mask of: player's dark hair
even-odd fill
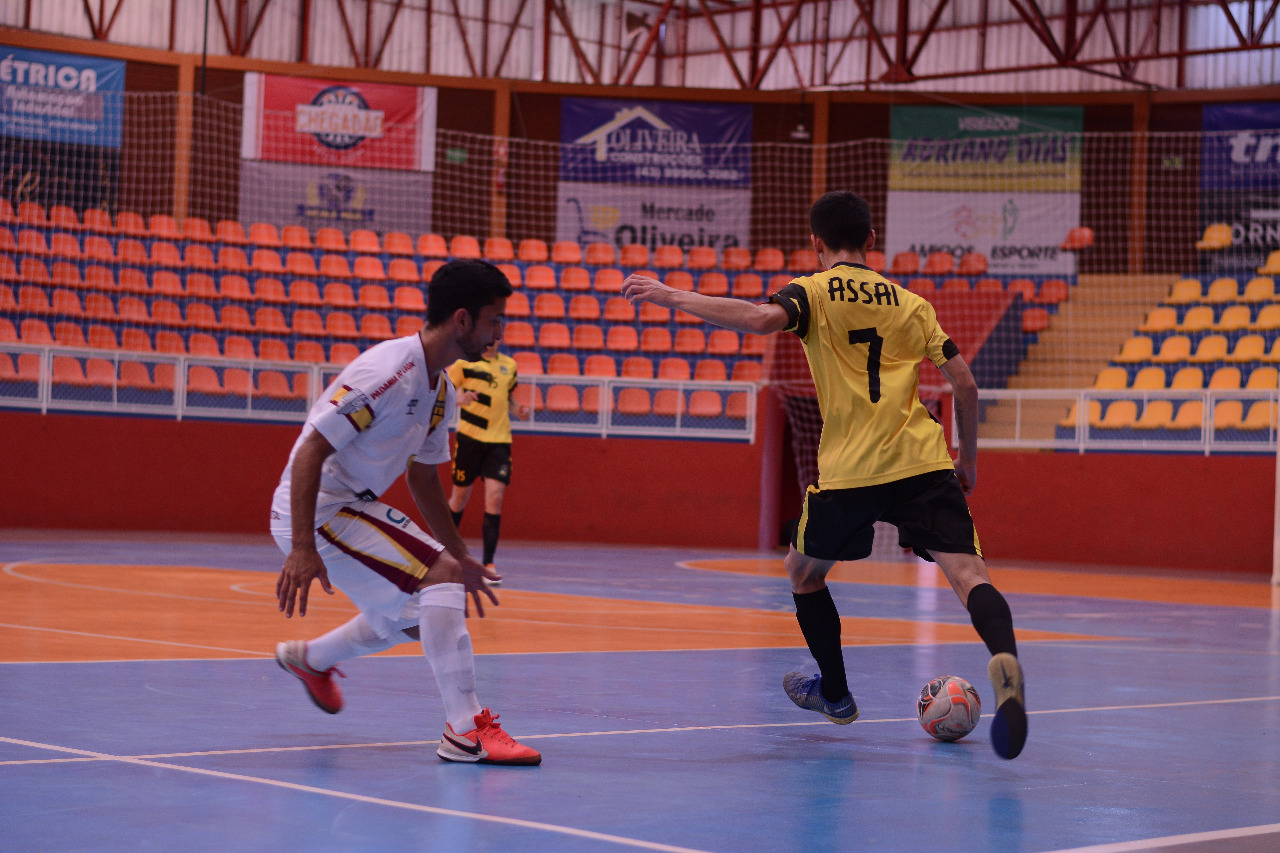
[[[862,251],[872,230],[870,208],[864,199],[851,191],[832,191],[824,194],[810,208],[810,230],[832,251],[850,250]]]
[[[442,324],[460,308],[466,309],[473,319],[478,319],[480,313],[484,307],[512,294],[513,290],[506,276],[494,265],[478,259],[452,260],[435,271],[427,287],[427,305],[426,322],[429,327]]]

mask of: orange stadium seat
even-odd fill
[[[253,222],[250,226],[247,236],[249,242],[257,246],[273,249],[278,249],[284,247],[284,242],[279,232],[274,224],[263,222]]]
[[[367,255],[361,255],[354,260],[354,277],[369,281],[386,281],[387,276],[380,259]]]
[[[572,345],[571,333],[567,325],[557,322],[544,323],[539,329],[537,343],[538,347],[544,349],[569,349]]]
[[[917,253],[908,251],[895,254],[888,270],[887,275],[895,276],[915,275],[920,269],[920,259]]]
[[[548,357],[546,365],[546,373],[552,375],[570,375],[577,376],[582,374],[577,356],[571,353],[553,353]]]
[[[962,276],[976,277],[986,274],[988,267],[988,258],[980,252],[969,252],[962,255],[956,267],[956,273]]]
[[[45,320],[34,318],[25,318],[19,325],[19,337],[22,343],[42,346],[55,344],[55,340],[51,331]]]
[[[285,225],[281,230],[281,240],[284,248],[293,250],[308,251],[315,247],[308,229],[300,225]]]
[[[657,374],[658,379],[682,381],[686,381],[692,378],[692,370],[689,362],[686,358],[672,356],[661,359],[658,365]]]
[[[254,324],[258,333],[289,335],[291,331],[280,308],[269,306],[264,306],[257,309],[254,316]]]
[[[728,380],[728,373],[724,361],[717,359],[700,359],[694,367],[693,379],[701,381],[711,381],[722,382]]]
[[[794,272],[799,273],[806,273],[818,271],[820,266],[816,253],[811,248],[803,248],[792,251],[788,259],[789,268]]]
[[[591,351],[600,350],[604,348],[605,337],[603,328],[593,324],[581,324],[573,327],[571,345],[575,350]]]
[[[389,295],[385,287],[375,284],[367,284],[361,286],[358,292],[358,303],[360,307],[367,309],[378,311],[390,310],[393,306]]]
[[[673,352],[688,354],[702,354],[706,349],[706,338],[703,332],[698,329],[685,328],[677,330],[673,344]]]
[[[620,293],[624,282],[622,271],[614,267],[603,267],[596,272],[593,285],[594,291],[605,293]]]
[[[195,269],[213,270],[216,266],[216,260],[212,249],[208,246],[196,243],[190,243],[184,251],[184,260],[187,267]]]
[[[565,265],[576,265],[584,262],[582,247],[576,241],[556,241],[552,246],[550,252],[550,258],[553,263]]]
[[[223,219],[217,222],[215,229],[215,239],[220,243],[241,246],[249,243],[248,237],[239,221]]]
[[[589,291],[591,287],[591,277],[586,269],[576,266],[571,266],[563,269],[560,274],[560,289],[567,291]]]
[[[544,371],[542,359],[538,353],[530,351],[519,351],[511,355],[517,366],[517,375],[522,374],[527,376],[536,375],[542,375]]]
[[[502,261],[512,261],[516,259],[514,247],[510,239],[503,237],[487,237],[483,245],[483,257],[491,262]]]
[[[586,246],[584,254],[584,262],[590,265],[601,266],[612,266],[616,263],[617,255],[615,248],[612,244],[601,242],[593,242]]]
[[[79,217],[74,209],[66,205],[56,204],[51,207],[49,213],[49,222],[51,227],[78,231],[83,227]]]
[[[503,333],[503,341],[509,346],[530,348],[536,346],[536,339],[532,324],[522,321],[506,323]]]
[[[350,235],[350,250],[358,253],[379,254],[383,251],[377,233],[367,229],[354,229]]]
[[[726,247],[722,252],[720,265],[722,269],[730,271],[750,270],[752,262],[750,251],[744,247],[738,246]]]
[[[764,285],[761,276],[755,273],[741,273],[734,278],[731,292],[734,297],[745,299],[758,299],[764,297]]]
[[[341,230],[331,227],[322,227],[316,230],[315,239],[316,248],[323,252],[343,254],[348,250],[347,239]]]
[[[375,313],[367,313],[360,320],[360,337],[371,340],[378,341],[387,340],[395,336],[390,320],[386,315]]]
[[[571,298],[568,308],[568,315],[570,319],[590,321],[599,320],[601,315],[600,304],[596,297],[588,295],[578,295]]]
[[[723,272],[705,272],[698,278],[697,291],[710,296],[727,296],[729,292],[729,282],[727,277]]]
[[[630,323],[636,319],[636,310],[633,304],[621,296],[609,297],[605,304],[603,317],[607,321],[613,323]]]
[[[325,363],[327,359],[322,345],[315,341],[304,340],[298,341],[294,344],[294,361],[314,363]]]
[[[507,299],[505,312],[507,317],[517,317],[519,318],[532,316],[532,309],[527,295],[522,292],[515,292]]]
[[[181,231],[175,219],[167,214],[152,214],[149,219],[149,231],[151,236],[166,240],[181,240]]]
[[[520,261],[531,263],[546,263],[551,257],[546,242],[540,239],[532,238],[527,238],[519,241],[517,248],[517,256]]]
[[[349,278],[353,276],[345,255],[328,254],[321,257],[319,267],[319,275],[324,278]]]
[[[349,284],[338,282],[332,282],[325,285],[324,290],[324,300],[325,304],[332,307],[347,308],[355,308],[357,304],[354,292]]]
[[[707,246],[696,246],[689,249],[687,260],[687,267],[690,269],[712,269],[716,267],[717,263],[717,256],[716,251],[713,247]]]
[[[641,323],[664,324],[671,322],[671,309],[647,302],[640,303],[638,314],[638,318]]]
[[[81,258],[82,254],[79,241],[75,235],[64,232],[54,232],[50,238],[50,254],[71,260],[77,260]]]
[[[117,229],[112,220],[110,213],[99,208],[90,208],[85,210],[82,221],[85,229],[108,234],[116,233]]]
[[[549,386],[546,391],[545,404],[547,410],[560,413],[575,413],[579,411],[579,396],[576,388],[569,385],[558,384]]]
[[[639,347],[639,336],[635,327],[618,325],[609,327],[606,336],[606,349],[616,352],[635,352]]]
[[[396,319],[395,328],[395,333],[396,337],[403,337],[417,334],[420,330],[423,324],[423,320],[421,316],[404,315]]]
[[[685,256],[683,250],[675,245],[659,245],[652,254],[652,265],[658,268],[679,268],[685,265]]]
[[[388,278],[393,281],[402,282],[417,282],[421,281],[420,272],[415,261],[411,258],[397,257],[390,260],[388,268]]]
[[[301,251],[291,251],[286,257],[286,270],[288,274],[295,276],[315,277],[319,275],[319,270],[314,259],[311,254]]]
[[[949,252],[930,252],[926,258],[920,273],[927,276],[945,276],[951,274],[955,269],[955,256]]]
[[[612,378],[617,376],[617,366],[612,356],[600,354],[586,356],[583,371],[584,376],[595,377]]]
[[[189,216],[182,221],[181,232],[181,239],[188,241],[214,242],[215,236],[208,220],[200,217]]]
[[[416,252],[419,256],[443,258],[449,256],[449,246],[442,235],[431,233],[426,233],[419,236],[416,246]]]
[[[481,248],[477,238],[469,235],[455,235],[449,243],[449,254],[455,258],[466,259],[476,259],[481,258]]]
[[[754,382],[760,381],[763,377],[763,366],[760,362],[743,360],[735,363],[730,377],[731,381]]]
[[[24,201],[19,203],[17,211],[17,220],[21,223],[43,228],[48,227],[49,222],[45,208],[42,204],[32,201]]]
[[[786,257],[780,249],[774,248],[760,248],[756,253],[754,267],[757,272],[777,272],[783,270],[786,264]]]
[[[649,249],[645,246],[641,244],[629,244],[621,247],[619,254],[618,265],[624,267],[642,267],[648,265],[649,261]]]
[[[146,223],[142,216],[132,211],[120,211],[116,217],[116,232],[135,237],[147,237],[149,233]]]
[[[738,332],[726,329],[713,329],[707,339],[706,351],[712,355],[733,355],[738,353],[740,346]]]
[[[150,261],[152,265],[179,268],[186,265],[177,246],[169,242],[157,241],[152,244],[150,255]]]
[[[413,256],[415,251],[412,239],[406,232],[390,231],[383,235],[383,249],[387,254],[395,256]]]
[[[535,265],[527,268],[524,273],[524,285],[531,289],[551,290],[556,288],[556,277],[555,272],[551,267],[543,265]]]
[[[360,336],[354,317],[350,313],[339,311],[330,311],[325,317],[325,332],[329,337],[346,340],[354,340]]]

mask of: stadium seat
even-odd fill
[[[446,258],[449,254],[449,246],[442,235],[431,233],[426,233],[419,236],[416,243],[416,254],[423,257]]]
[[[352,272],[345,255],[327,254],[321,257],[319,264],[319,276],[325,278],[352,278]]]
[[[190,243],[184,251],[184,262],[185,266],[192,269],[207,270],[214,270],[217,266],[217,262],[213,251],[209,246],[197,243]]]
[[[149,235],[149,231],[143,217],[134,211],[120,211],[116,216],[116,222],[115,229],[117,233],[135,237],[145,237]]]
[[[54,284],[82,290],[87,287],[83,279],[78,265],[67,261],[55,261],[52,266],[51,277]],[[12,259],[5,256],[0,256],[0,260],[8,262],[4,268],[4,272],[0,272],[0,280],[16,280],[17,274],[12,265]],[[12,269],[12,276],[7,275]]]
[[[32,285],[23,285],[19,287],[17,299],[17,310],[23,314],[50,314],[52,310],[48,295],[44,288]]]
[[[892,276],[907,276],[914,275],[920,271],[920,259],[917,253],[908,251],[895,254],[886,274]]]
[[[1093,427],[1104,429],[1123,429],[1132,428],[1136,423],[1138,414],[1137,403],[1131,400],[1117,400],[1109,403],[1102,418]]]
[[[532,310],[527,294],[520,292],[516,292],[507,298],[505,312],[507,317],[523,318],[532,316]]]
[[[50,238],[50,255],[69,260],[79,260],[82,256],[79,240],[75,235],[64,232],[54,232]],[[173,265],[181,265],[181,259],[179,256],[178,263]]]
[[[725,362],[719,359],[700,359],[695,366],[693,376],[694,380],[720,382],[727,381],[728,373]]]
[[[517,248],[517,259],[523,262],[532,263],[546,263],[551,257],[546,242],[540,239],[532,238],[527,238],[519,241]],[[577,243],[569,244],[576,247]],[[557,262],[564,263],[562,260]]]
[[[684,396],[678,389],[659,389],[654,393],[653,402],[653,414],[668,417],[675,417],[684,411]]]
[[[672,348],[674,352],[686,354],[700,354],[706,351],[706,338],[703,332],[698,329],[684,328],[677,330]],[[737,333],[729,332],[735,335]]]
[[[183,317],[181,309],[178,304],[170,300],[155,300],[151,306],[151,315],[154,323],[177,328],[184,328],[188,324]]]
[[[1251,431],[1270,432],[1274,430],[1276,425],[1276,411],[1274,402],[1264,400],[1255,402],[1250,405],[1240,426],[1242,430]]]
[[[710,296],[727,296],[729,292],[729,282],[727,277],[724,273],[712,271],[703,273],[698,279],[697,292]]]
[[[1252,322],[1250,306],[1243,304],[1229,304],[1223,311],[1214,325],[1215,328],[1221,331],[1232,332],[1248,328]]]
[[[389,280],[399,282],[417,282],[421,280],[419,270],[415,261],[410,258],[397,257],[390,260],[387,273]]]
[[[322,227],[316,230],[315,239],[315,247],[322,252],[340,254],[345,254],[349,249],[347,238],[341,230],[333,227]]]
[[[509,239],[504,237],[490,237],[485,240],[483,247],[483,257],[490,262],[507,262],[516,260],[514,247]]]
[[[1152,310],[1138,330],[1145,332],[1158,332],[1169,331],[1177,326],[1177,313],[1175,308],[1168,306],[1158,306]]]
[[[719,392],[703,389],[692,391],[689,397],[689,405],[688,414],[692,417],[714,418],[723,415],[723,402]]]
[[[244,249],[233,246],[225,246],[218,251],[218,258],[217,267],[223,271],[232,272],[250,272],[252,268]]]
[[[1093,388],[1101,390],[1122,390],[1128,387],[1128,374],[1124,368],[1108,366],[1102,369],[1096,377]]]
[[[1117,362],[1126,364],[1144,362],[1152,359],[1154,352],[1153,342],[1151,338],[1144,335],[1135,335],[1126,340],[1122,347],[1121,352],[1113,359]]]
[[[84,347],[88,346],[82,326],[75,322],[63,321],[55,323],[53,330],[54,341],[57,345],[67,347]]]
[[[562,290],[569,291],[591,291],[591,277],[586,269],[576,266],[565,267],[561,272],[559,285]]]
[[[1201,239],[1195,243],[1195,249],[1203,251],[1214,251],[1229,248],[1232,242],[1231,228],[1229,224],[1223,223],[1212,223],[1206,227]]]
[[[504,275],[513,288],[518,289],[523,287],[523,277],[520,268],[514,264],[506,263],[495,265]],[[430,280],[426,270],[426,266],[437,262],[428,261],[424,265],[423,280]]]
[[[1151,360],[1158,363],[1170,364],[1189,360],[1192,349],[1192,341],[1187,335],[1171,335],[1163,340],[1158,350]]]
[[[297,397],[284,374],[275,370],[263,370],[257,372],[256,379],[257,386],[256,391],[258,395],[281,400],[290,400]]]
[[[1225,360],[1232,362],[1244,362],[1261,361],[1266,357],[1266,341],[1263,336],[1256,334],[1248,334],[1239,338],[1231,352],[1227,356]]]
[[[67,230],[80,231],[83,226],[75,210],[67,205],[55,204],[49,209],[49,223],[51,227]]]
[[[345,308],[356,308],[357,302],[354,293],[350,285],[340,282],[330,282],[324,286],[324,303],[330,307]]]
[[[169,329],[160,329],[155,334],[155,348],[158,353],[181,355],[187,355],[186,343],[183,337],[179,333]]]
[[[671,320],[671,311],[669,308],[646,302],[640,304],[638,315],[638,319],[640,323],[663,324],[668,324]]]
[[[41,228],[49,227],[49,220],[44,206],[37,202],[28,200],[20,202],[17,209],[16,218],[19,223]]]
[[[134,239],[121,239],[116,246],[116,255],[120,263],[136,267],[146,266],[150,264],[150,258],[143,243]]]
[[[694,281],[691,273],[679,269],[668,272],[663,282],[668,286],[674,289],[689,292],[694,292]],[[653,278],[662,278],[655,273],[651,275],[649,274],[653,271],[643,270],[636,271],[636,275],[648,275]]]
[[[240,305],[224,305],[220,312],[220,327],[227,331],[241,332],[246,334],[253,333],[255,330],[247,308]]]
[[[1070,228],[1060,248],[1063,251],[1078,251],[1092,246],[1094,241],[1094,233],[1091,228],[1083,226]]]
[[[518,351],[512,354],[512,358],[516,362],[517,370],[517,374],[526,376],[543,374],[544,370],[542,358],[538,353],[531,351]]]
[[[1172,423],[1174,410],[1172,401],[1166,400],[1153,400],[1147,402],[1140,415],[1132,424],[1135,429],[1147,431],[1157,429],[1164,429],[1170,427]]]
[[[1064,301],[1069,297],[1070,286],[1064,279],[1047,279],[1041,283],[1036,299],[1036,304],[1047,305],[1056,305]]]
[[[581,324],[573,327],[571,345],[575,350],[592,351],[604,349],[605,336],[603,328],[593,324]]]
[[[1257,276],[1248,282],[1239,301],[1251,303],[1276,301],[1274,279],[1267,276]]]
[[[938,277],[950,275],[955,269],[955,258],[952,253],[939,251],[928,254],[920,271],[922,275]]]
[[[130,268],[120,270],[119,281],[120,292],[141,295],[146,295],[151,293],[149,278],[141,270]],[[30,280],[26,267],[27,263],[30,259],[24,259],[23,272],[23,277]]]
[[[568,385],[558,384],[549,386],[546,390],[545,405],[547,411],[567,414],[580,412],[579,397],[576,387]]]
[[[361,336],[355,320],[351,314],[341,311],[329,311],[325,317],[325,333],[332,338],[344,340],[354,340]]]
[[[117,229],[112,220],[110,213],[100,208],[90,208],[85,210],[82,219],[83,228],[90,230],[100,233],[111,234],[117,233]]]
[[[462,259],[477,259],[481,257],[481,248],[477,238],[469,235],[455,235],[449,243],[449,253],[452,257]]]
[[[527,268],[524,273],[524,283],[526,287],[535,290],[552,290],[556,288],[556,275],[554,269],[545,265],[534,265]]]
[[[329,356],[329,362],[335,364],[340,364],[344,365],[349,363],[358,357],[360,351],[355,344],[347,342],[336,342],[331,346]]]
[[[880,274],[884,274],[887,266],[887,260],[884,252],[877,250],[873,250],[866,253],[866,266]]]
[[[1262,267],[1257,268],[1257,273],[1262,276],[1272,276],[1280,274],[1280,250],[1274,250],[1269,253],[1267,260]]]
[[[689,269],[700,270],[707,270],[715,268],[717,264],[716,250],[712,247],[708,246],[694,246],[689,249],[686,265]]]
[[[739,360],[734,365],[730,377],[731,381],[740,382],[758,382],[762,380],[764,373],[762,364],[757,361]]]
[[[1214,309],[1206,305],[1197,305],[1188,309],[1178,327],[1179,331],[1192,332],[1204,331],[1212,327],[1215,322]]]
[[[139,352],[154,352],[150,335],[144,330],[133,327],[126,327],[121,332],[121,349]]]
[[[1135,390],[1163,390],[1166,386],[1166,376],[1164,368],[1155,366],[1142,368],[1137,372],[1131,387]]]
[[[612,266],[616,263],[617,255],[615,248],[612,244],[601,242],[593,242],[586,246],[583,259],[586,264],[596,266]]]
[[[621,247],[619,254],[618,265],[622,267],[629,267],[634,268],[647,266],[649,262],[649,249],[645,246],[641,244],[629,244]]]
[[[280,308],[269,306],[264,306],[257,309],[254,316],[254,322],[255,328],[258,333],[289,335],[291,331]]]
[[[1197,303],[1201,301],[1203,296],[1201,283],[1195,279],[1186,278],[1176,281],[1173,285],[1170,293],[1165,301],[1168,305],[1184,305]]]
[[[565,265],[577,265],[585,262],[581,246],[576,241],[558,241],[552,244],[550,252],[550,260],[554,263]]]
[[[217,222],[215,228],[215,238],[218,242],[240,246],[246,245],[250,242],[240,222],[233,220],[224,219]]]
[[[285,225],[281,230],[281,240],[283,248],[301,251],[310,251],[315,247],[308,229],[300,225]]]
[[[382,242],[382,250],[391,256],[412,257],[415,253],[413,239],[405,232],[391,231],[384,234]]]
[[[743,339],[741,349],[741,354],[745,356],[761,356],[765,355],[768,346],[769,336],[752,334],[746,334]]]
[[[395,326],[395,337],[403,337],[418,334],[422,327],[423,323],[423,318],[419,316],[404,315],[396,319]]]
[[[173,217],[167,214],[152,214],[149,219],[149,232],[151,237],[169,241],[174,241],[182,239],[180,230],[176,221]]]
[[[71,290],[64,288],[59,288],[54,290],[50,301],[51,313],[61,316],[78,319],[84,317],[84,310],[78,294]],[[5,310],[6,298],[4,294],[9,292],[7,287],[2,287],[0,291],[0,310]],[[19,305],[9,295],[8,300],[12,303],[10,307],[17,309]]]
[[[582,374],[577,356],[571,353],[558,352],[549,355],[546,365],[546,373],[553,375],[568,375],[577,376]]]
[[[43,232],[32,230],[23,230],[18,233],[16,248],[19,253],[43,257],[50,255],[50,250]],[[145,259],[145,249],[142,255]]]
[[[360,286],[358,293],[358,303],[361,308],[377,311],[389,311],[393,307],[389,294],[384,286],[376,284],[368,284]]]
[[[169,270],[158,270],[151,276],[151,291],[153,295],[175,297],[180,298],[186,295],[181,278],[175,273]]]
[[[620,269],[613,267],[603,267],[595,273],[593,285],[595,291],[603,293],[620,293],[625,279]]]
[[[606,349],[616,352],[633,352],[639,349],[639,335],[636,329],[631,326],[616,325],[609,327],[606,336]]]
[[[253,272],[271,275],[282,275],[288,272],[275,249],[259,248],[252,251],[251,267]]]
[[[322,345],[315,341],[301,340],[294,343],[294,360],[299,362],[320,363],[325,363],[327,358]]]
[[[121,296],[117,303],[117,310],[121,321],[147,325],[153,323],[147,303],[143,299],[132,296]]]
[[[632,416],[648,416],[651,411],[650,395],[648,390],[642,388],[624,387],[619,390],[617,398],[617,410],[620,414]]]
[[[603,317],[607,321],[613,323],[630,323],[636,319],[636,310],[633,304],[622,297],[618,296],[608,298],[605,304]]]
[[[541,293],[536,296],[533,303],[533,316],[542,319],[564,319],[566,315],[566,308],[563,298],[557,293]]]
[[[550,322],[542,324],[538,331],[537,346],[542,349],[569,349],[572,345],[571,333],[567,325],[557,322]]]
[[[985,275],[988,269],[988,259],[982,252],[969,252],[962,255],[954,271],[961,276],[977,277]]]
[[[1001,293],[1005,291],[1004,283],[1000,279],[989,277],[983,277],[978,279],[974,284],[974,292],[981,293]]]
[[[615,361],[611,356],[600,354],[586,356],[583,373],[587,377],[602,377],[611,378],[617,376],[617,369]]]
[[[695,315],[689,313],[678,309],[673,311],[675,322],[679,324],[690,325],[701,325],[704,321]]]
[[[310,337],[324,337],[326,333],[323,320],[316,311],[309,309],[299,309],[294,311],[291,319],[295,335]]]
[[[209,221],[201,217],[189,216],[182,221],[180,233],[180,238],[185,241],[210,242],[215,241],[215,235]]]
[[[912,278],[907,283],[907,290],[926,299],[932,298],[937,293],[937,288],[933,279],[929,278]]]
[[[1255,330],[1262,331],[1268,331],[1280,329],[1280,303],[1271,303],[1263,306],[1254,320],[1250,327]]]
[[[187,347],[190,354],[195,357],[221,357],[222,353],[220,345],[214,336],[205,332],[195,332],[190,334],[187,340]]]
[[[752,260],[750,251],[744,247],[739,246],[725,247],[721,255],[720,268],[727,271],[742,271],[751,269]]]
[[[517,321],[506,323],[503,333],[503,342],[512,347],[524,347],[531,348],[536,345],[536,339],[532,325],[528,322]]]
[[[1200,367],[1187,366],[1178,369],[1169,385],[1172,390],[1200,390],[1204,388],[1204,376]]]
[[[386,315],[377,313],[367,313],[361,317],[359,331],[361,338],[374,341],[383,341],[395,337],[390,320]]]
[[[944,280],[940,289],[941,292],[948,293],[970,293],[973,287],[967,278],[953,276]],[[921,281],[929,279],[915,279],[912,281]]]
[[[666,380],[686,381],[692,379],[692,369],[688,360],[682,357],[665,357],[660,360],[657,369],[656,378]]]
[[[1025,308],[1022,314],[1021,330],[1025,334],[1036,334],[1048,330],[1050,323],[1050,316],[1046,308],[1036,306]]]
[[[1225,366],[1216,369],[1211,376],[1207,387],[1211,390],[1236,390],[1240,388],[1242,383],[1242,376],[1239,367]]]
[[[1252,390],[1271,390],[1277,388],[1280,372],[1275,367],[1267,366],[1261,366],[1253,369],[1244,388]]]
[[[20,341],[19,333],[10,319],[4,317],[0,317],[0,342],[9,343],[15,343]]]
[[[1234,278],[1224,277],[1213,280],[1210,284],[1204,299],[1206,303],[1217,304],[1235,302],[1238,298],[1238,283]]]
[[[570,319],[586,321],[595,321],[600,319],[601,315],[600,304],[596,297],[589,295],[575,295],[570,300],[567,314]]]
[[[383,250],[377,234],[369,229],[354,229],[349,236],[349,249],[354,252],[368,254],[381,254]]]
[[[743,299],[761,299],[764,295],[764,287],[762,277],[755,273],[740,273],[734,278],[731,292],[732,296]]]
[[[726,329],[713,329],[707,339],[706,350],[710,355],[734,355],[738,353],[740,346],[738,332]],[[677,351],[685,351],[680,349],[680,344],[677,338]],[[695,331],[693,330],[680,330],[684,331]]]
[[[1212,427],[1215,431],[1228,430],[1236,430],[1241,427],[1243,420],[1243,401],[1232,399],[1216,402],[1214,409]]]
[[[324,300],[321,295],[318,287],[313,281],[302,279],[294,279],[289,286],[289,300],[293,305],[320,306],[324,304]]]
[[[788,258],[788,267],[793,273],[802,274],[819,271],[820,265],[816,253],[810,248],[803,248],[792,251]]]

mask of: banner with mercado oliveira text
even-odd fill
[[[21,139],[119,149],[121,145],[125,65],[124,61],[7,47],[0,50],[0,135]]]
[[[915,251],[923,257],[933,251],[950,251],[958,258],[968,251],[987,255],[990,272],[997,275],[1072,275],[1075,270],[1074,255],[1058,249],[1070,228],[1079,224],[1083,111],[1078,107],[1034,107],[1022,108],[894,107],[891,113],[891,140],[884,250],[889,258],[898,252]]]

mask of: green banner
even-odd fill
[[[954,191],[1078,192],[1080,188],[1081,133],[1084,124],[1082,107],[901,107],[892,108],[889,190]]]

